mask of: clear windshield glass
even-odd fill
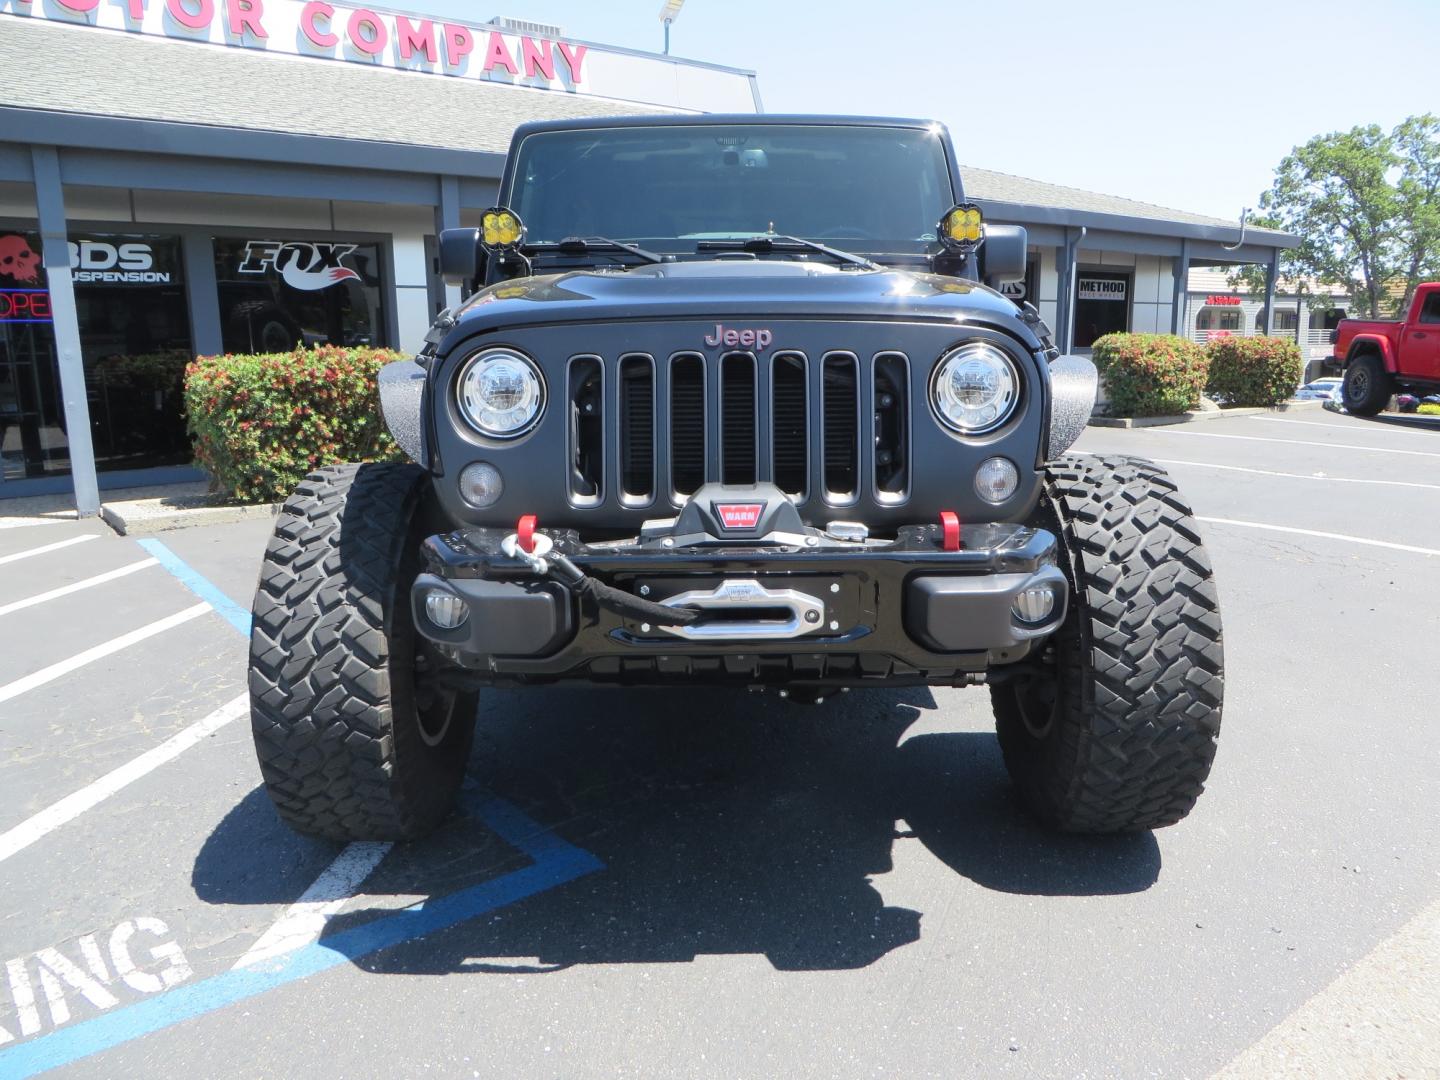
[[[943,145],[936,132],[905,128],[736,124],[623,128],[537,134],[524,139],[519,151],[511,203],[526,223],[530,242],[554,242],[572,236],[605,236],[668,252],[693,252],[700,240],[753,236],[771,231],[802,237],[854,252],[916,254],[934,250],[936,222],[954,202]]]

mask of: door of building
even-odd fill
[[[1093,272],[1081,270],[1077,276],[1077,287],[1074,347],[1089,348],[1101,337],[1109,333],[1124,332],[1129,329],[1130,297],[1130,274]]]

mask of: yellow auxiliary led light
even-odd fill
[[[482,243],[485,248],[493,250],[513,248],[519,245],[523,239],[526,231],[523,223],[514,212],[506,208],[501,207],[487,210],[482,217]]]
[[[984,238],[984,224],[980,209],[972,204],[960,204],[949,211],[942,220],[938,229],[942,242],[949,246],[968,250],[978,246]]]

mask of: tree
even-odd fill
[[[1273,184],[1260,198],[1262,213],[1254,222],[1299,235],[1302,244],[1282,257],[1283,274],[1318,278],[1321,283],[1343,285],[1352,295],[1352,309],[1371,318],[1390,313],[1398,293],[1402,306],[1408,302],[1417,284],[1440,269],[1440,118],[1427,114],[1407,119],[1390,133],[1375,124],[1319,136],[1292,150],[1277,167]],[[1238,276],[1253,285],[1254,271]]]
[[[1440,276],[1440,119],[1431,113],[1408,119],[1396,128],[1394,138],[1403,163],[1397,186],[1399,196],[1402,260],[1406,288],[1398,310],[1407,312],[1417,284]]]

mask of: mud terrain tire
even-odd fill
[[[1179,822],[1195,804],[1211,769],[1221,717],[1223,670],[1221,623],[1211,569],[1190,510],[1165,472],[1150,461],[1113,456],[1068,455],[1048,464],[1037,522],[1060,537],[1060,564],[1072,584],[1070,612],[1041,660],[1047,674],[1021,677],[991,687],[1002,754],[1024,805],[1047,825],[1069,832],[1107,833],[1149,830]]]
[[[408,596],[427,519],[429,480],[422,470],[408,463],[333,466],[309,475],[285,503],[265,553],[253,610],[249,679],[253,736],[265,785],[282,818],[301,833],[343,841],[413,839],[431,830],[446,816],[464,772],[474,734],[475,694],[441,690],[416,676],[417,658],[425,655],[413,624]]]

